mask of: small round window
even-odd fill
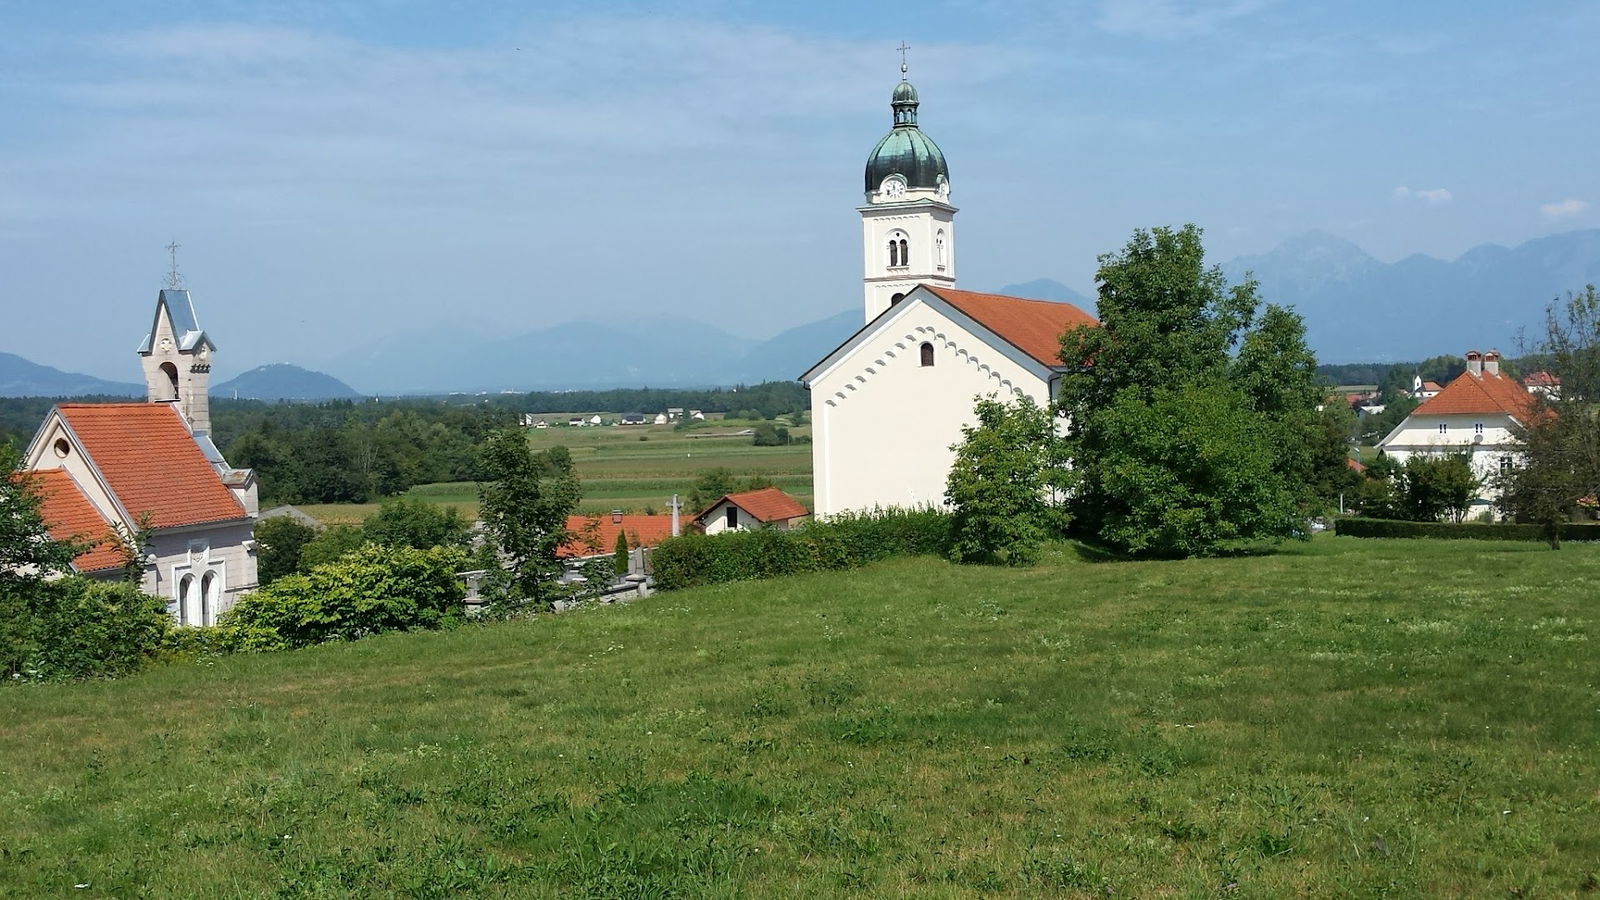
[[[58,458],[64,458],[68,456],[70,452],[70,443],[63,438],[56,440],[53,445],[53,451]]]

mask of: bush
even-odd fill
[[[253,529],[257,547],[258,584],[264,586],[300,570],[303,548],[318,537],[318,530],[289,516],[283,516],[260,520]]]
[[[352,640],[383,632],[441,628],[464,617],[464,586],[456,574],[466,566],[466,554],[455,548],[418,549],[367,545],[332,563],[317,566],[304,575],[290,575],[242,599],[222,617],[223,646],[236,651],[258,651],[296,648],[334,640]]]
[[[471,525],[452,507],[413,498],[400,498],[385,501],[378,512],[366,520],[361,527],[362,534],[367,541],[385,546],[424,549],[437,546],[467,547],[470,542]]]
[[[6,611],[8,619],[0,665],[9,679],[50,680],[122,675],[137,670],[162,650],[173,627],[165,602],[124,583],[104,583],[73,575],[38,585],[24,594],[13,596]]]
[[[1544,526],[1535,524],[1505,523],[1482,524],[1464,523],[1419,522],[1353,517],[1338,519],[1335,523],[1335,534],[1356,537],[1379,538],[1423,538],[1501,540],[1546,540],[1548,535]],[[1583,541],[1600,540],[1600,524],[1575,523],[1563,526],[1562,537],[1568,540]]]
[[[783,576],[812,571],[855,568],[871,562],[897,556],[947,554],[950,541],[950,515],[934,509],[910,510],[893,509],[858,515],[841,515],[825,522],[811,522],[794,531],[761,530],[710,535],[695,534],[666,539],[652,551],[655,586],[662,590]]]

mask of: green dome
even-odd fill
[[[941,149],[918,128],[916,111],[919,104],[916,89],[907,81],[902,80],[894,89],[891,102],[894,113],[894,128],[875,145],[867,162],[865,172],[865,189],[867,193],[875,192],[888,175],[898,174],[905,178],[908,189],[937,189],[942,176],[946,183],[949,179],[948,167]]]

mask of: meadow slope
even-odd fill
[[[1088,562],[1065,546],[1032,571],[957,568],[933,559],[900,560],[859,571],[687,591],[556,617],[158,669],[122,681],[0,689],[0,894],[7,896],[549,896],[639,897],[922,896],[1554,896],[1600,888],[1600,671],[1595,656],[1600,547],[1322,539],[1267,557],[1163,563]]]

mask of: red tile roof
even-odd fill
[[[1422,385],[1422,390],[1432,392],[1436,392],[1442,390],[1442,388],[1437,382],[1431,381],[1425,381]]]
[[[73,565],[80,573],[119,568],[123,563],[119,542],[109,523],[96,509],[65,470],[53,469],[26,473],[35,486],[41,501],[41,515],[54,539],[88,545],[88,549],[74,558]]]
[[[60,404],[57,408],[124,509],[135,519],[149,512],[152,527],[165,528],[246,518],[246,512],[203,454],[172,405],[155,403],[124,403],[116,404]]]
[[[1560,385],[1560,379],[1548,372],[1542,371],[1532,372],[1523,379],[1523,384],[1530,387],[1552,387]]]
[[[1347,468],[1356,473],[1363,473],[1367,467],[1359,461],[1353,458],[1346,458]]]
[[[1480,375],[1465,372],[1452,381],[1438,394],[1419,405],[1412,415],[1503,414],[1525,422],[1535,403],[1529,393],[1517,380],[1506,375],[1484,373]]]
[[[784,521],[809,515],[809,511],[796,499],[776,487],[771,487],[757,490],[728,494],[713,503],[697,517],[696,521],[725,501],[733,504],[760,522]]]
[[[611,514],[594,516],[567,516],[566,527],[575,537],[557,550],[557,556],[565,558],[575,558],[614,552],[619,531],[627,535],[630,547],[653,547],[671,535],[671,515],[622,515],[620,523],[614,522]],[[586,530],[591,524],[595,524],[595,546],[590,546]],[[680,522],[688,523],[685,516]]]
[[[957,290],[923,285],[930,291],[1040,363],[1052,367],[1060,367],[1060,337],[1070,328],[1080,325],[1097,326],[1099,322],[1093,316],[1071,304]]]

